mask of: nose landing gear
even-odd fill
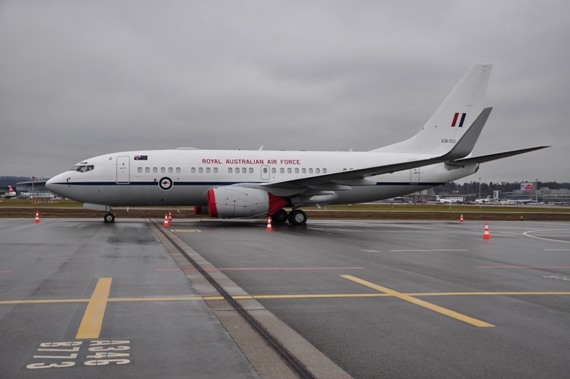
[[[115,216],[116,216],[114,212],[110,211],[108,211],[104,216],[104,223],[114,223],[115,221]]]

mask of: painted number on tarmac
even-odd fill
[[[91,341],[46,342],[40,344],[33,356],[34,362],[27,365],[26,368],[31,370],[53,368],[65,368],[77,366],[89,366],[122,365],[132,363],[130,341],[126,340],[93,340]]]

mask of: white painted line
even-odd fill
[[[531,238],[537,239],[562,243],[570,244],[570,241],[560,240],[548,238],[534,236],[529,233],[540,232],[563,231],[568,231],[568,229],[546,229],[544,230],[534,230],[528,231],[523,233],[524,236]]]
[[[388,250],[391,252],[465,252],[470,251],[467,249],[424,249],[420,250]]]

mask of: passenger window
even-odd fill
[[[327,173],[327,169],[325,168],[323,168],[323,173]]]
[[[165,173],[165,171],[166,171],[164,167],[161,167],[161,173]]]
[[[253,168],[250,167],[249,169],[249,173],[253,173],[254,172]]]
[[[230,173],[231,174],[233,170],[230,166],[228,169],[228,173]]]
[[[180,173],[181,171],[180,167],[177,167],[176,169],[176,173]]]
[[[148,167],[145,168],[145,173],[150,173],[150,168]]]
[[[302,168],[302,173],[305,174],[306,172],[306,168]]]
[[[240,173],[240,168],[238,167],[235,168],[235,173]]]
[[[313,172],[313,168],[309,168],[309,173],[312,174]]]
[[[137,170],[138,173],[142,173],[142,167],[138,167]]]
[[[287,173],[290,174],[292,173],[292,169],[291,168],[287,168]]]
[[[195,167],[192,167],[191,169],[191,173],[195,173],[196,171]]]
[[[207,167],[206,169],[206,173],[210,173],[210,169],[211,171],[210,167]]]
[[[285,171],[284,170],[284,168],[280,168],[280,172],[282,175]]]
[[[267,174],[268,172],[268,170],[265,166],[262,170],[264,174]]]
[[[218,173],[218,168],[216,167],[214,167],[213,171],[214,173]]]
[[[199,173],[203,173],[203,168],[201,167],[199,167],[198,171]]]
[[[153,167],[153,173],[157,173],[158,171],[157,167]]]
[[[173,168],[171,167],[169,167],[168,170],[169,173],[173,173]]]
[[[243,174],[247,173],[247,171],[245,167],[242,168],[242,173],[245,173]]]
[[[295,173],[298,174],[299,172],[299,168],[295,168]]]
[[[276,172],[276,168],[272,168],[271,171],[274,175]]]
[[[320,169],[318,168],[316,168],[315,171],[318,175],[320,173]]]

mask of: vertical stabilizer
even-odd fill
[[[488,64],[475,64],[469,70],[419,132],[408,140],[381,148],[372,151],[393,152],[420,153],[442,155],[450,151],[483,111],[483,102],[492,66]]]

